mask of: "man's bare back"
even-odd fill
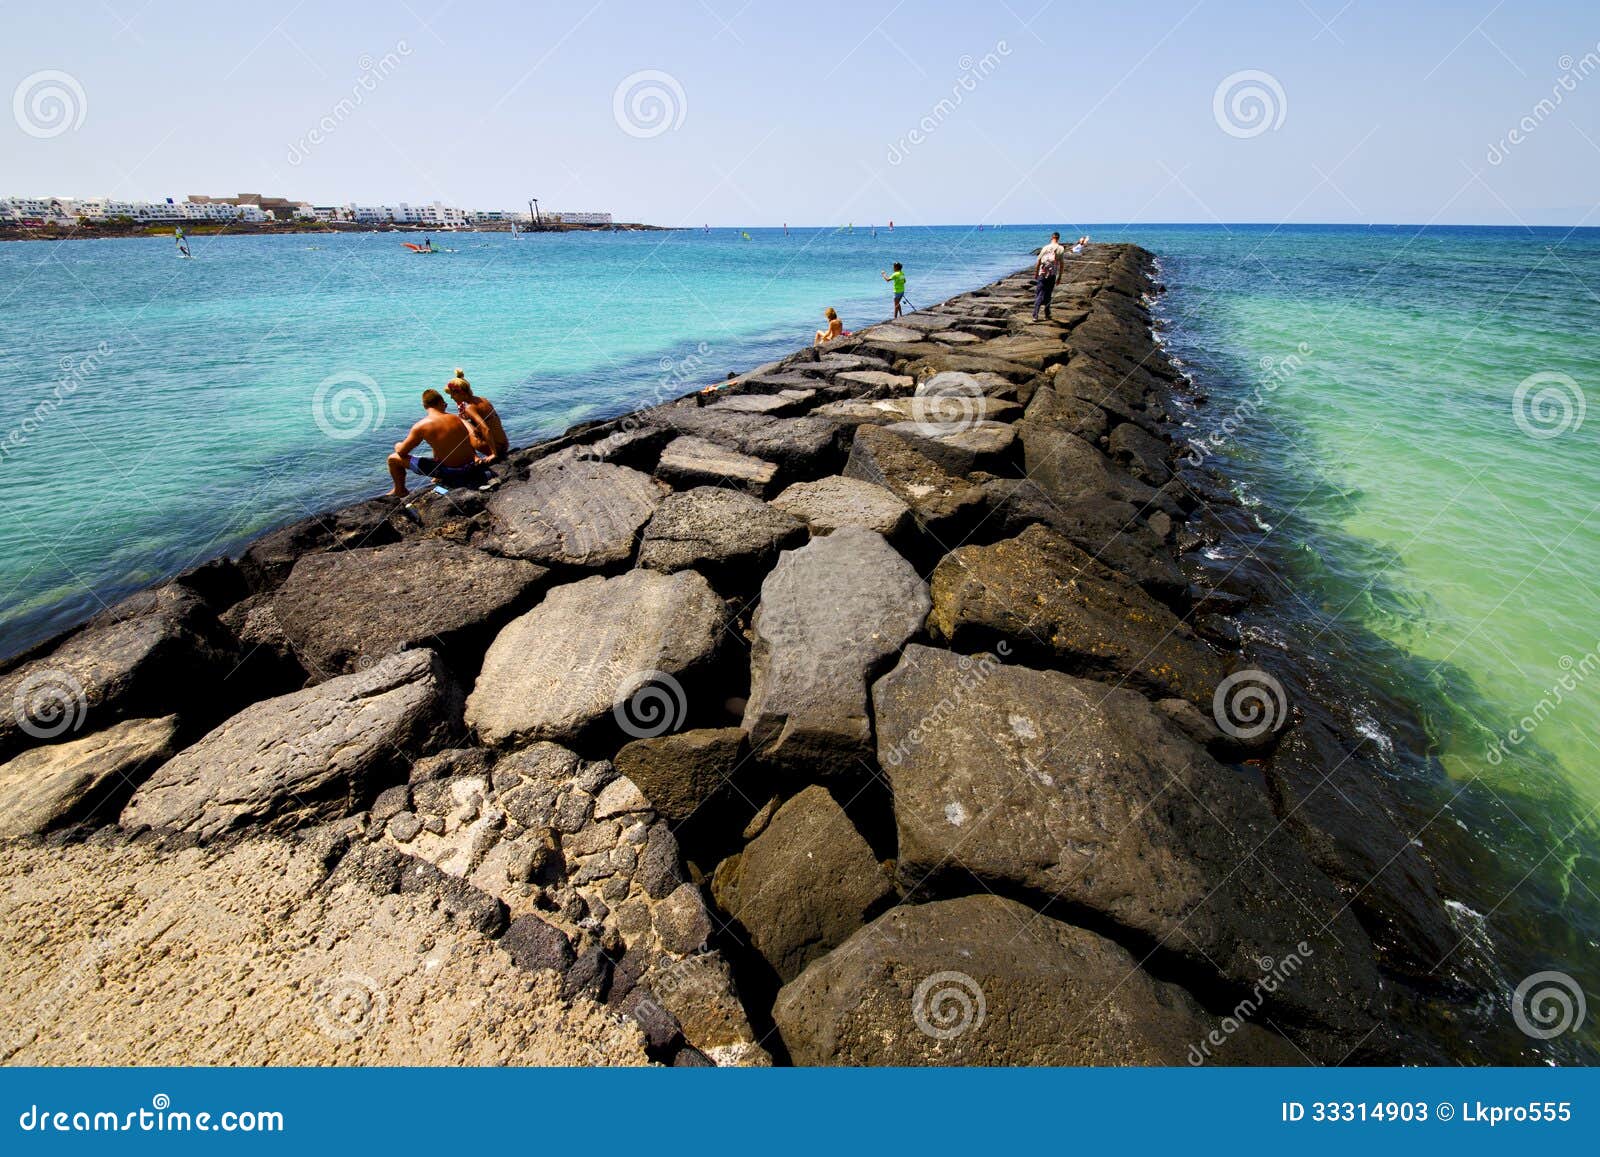
[[[453,413],[431,411],[414,425],[406,441],[415,444],[412,439],[426,443],[432,449],[434,458],[441,466],[456,467],[470,464],[475,457],[470,430],[466,422]]]

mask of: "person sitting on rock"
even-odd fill
[[[474,453],[471,427],[463,418],[450,413],[444,398],[437,390],[429,389],[423,392],[421,399],[426,415],[413,426],[404,440],[396,444],[387,462],[393,485],[388,497],[403,497],[407,495],[406,479],[407,469],[450,487],[482,485],[486,478],[485,470]],[[424,441],[433,451],[435,457],[413,456],[412,452]]]
[[[825,311],[825,318],[828,322],[828,329],[815,331],[814,345],[819,345],[838,337],[844,333],[842,320],[838,316],[834,308],[828,307]]]
[[[702,395],[713,394],[722,390],[733,384],[737,378],[737,374],[733,371],[729,371],[726,376],[725,380],[707,386],[698,391]]]
[[[474,449],[487,466],[498,463],[509,453],[509,441],[493,404],[485,398],[475,395],[462,369],[456,368],[454,377],[446,384],[446,391],[456,403],[462,419],[468,424]]]

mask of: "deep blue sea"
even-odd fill
[[[1507,989],[1540,964],[1576,974],[1600,997],[1600,862],[1595,816],[1600,796],[1600,411],[1589,414],[1600,380],[1600,230],[1380,227],[1090,226],[1095,241],[1136,240],[1163,260],[1165,339],[1212,401],[1192,419],[1198,445],[1256,507],[1295,593],[1280,608],[1285,645],[1320,649],[1349,673],[1371,752],[1432,818],[1417,840],[1432,851],[1448,825],[1453,877],[1474,882],[1455,917],[1501,960]],[[411,256],[397,234],[194,238],[194,260],[178,260],[170,238],[0,244],[0,481],[8,516],[0,527],[0,653],[14,652],[134,588],[239,545],[267,527],[386,489],[383,458],[418,413],[418,394],[460,368],[499,408],[517,444],[689,390],[805,345],[829,305],[853,328],[886,317],[891,301],[878,271],[904,261],[911,303],[928,304],[1023,266],[1052,226],[896,228],[544,235],[439,234],[444,254]],[[1402,704],[1423,717],[1425,741],[1398,740],[1389,722]]]

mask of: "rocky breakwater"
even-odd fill
[[[1095,246],[1066,266],[1051,319],[1033,321],[1026,273],[748,373],[725,390],[598,422],[514,454],[488,491],[429,492],[402,510],[379,500],[291,526],[141,596],[11,664],[0,685],[19,713],[0,724],[0,817],[6,837],[188,849],[287,839],[316,849],[325,887],[422,898],[522,968],[557,978],[563,1000],[618,1018],[657,1060],[681,1064],[1327,1063],[1427,1059],[1427,1046],[1394,1031],[1395,977],[1427,980],[1418,964],[1447,932],[1432,869],[1390,818],[1381,781],[1352,782],[1346,743],[1276,700],[1227,615],[1249,597],[1193,561],[1241,515],[1222,481],[1180,460],[1174,410],[1187,387],[1152,337],[1150,256],[1135,247]]]

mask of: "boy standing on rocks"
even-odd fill
[[[892,275],[880,270],[880,274],[885,281],[891,283],[893,288],[893,317],[898,318],[902,316],[902,300],[905,290],[906,277],[901,262],[895,262],[892,267],[893,271]]]
[[[1035,272],[1036,290],[1033,318],[1037,322],[1042,306],[1045,319],[1051,319],[1051,303],[1065,250],[1060,241],[1060,232],[1053,232],[1049,243],[1040,248]]]

